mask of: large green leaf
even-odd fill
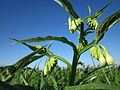
[[[108,17],[102,22],[99,24],[96,30],[96,38],[95,36],[96,42],[99,42],[103,37],[105,33],[108,29],[119,21],[120,21],[120,10],[118,10],[118,11]]]
[[[59,41],[65,43],[69,45],[73,48],[74,52],[77,52],[77,49],[75,45],[73,45],[75,44],[69,41],[64,37],[59,37],[51,36],[47,36],[45,37],[41,37],[31,38],[23,40],[18,41],[17,43],[21,43],[30,42],[41,42],[50,40],[54,40]]]
[[[39,54],[47,52],[46,53],[45,55],[49,57],[52,57],[50,56],[54,57],[59,60],[63,62],[67,65],[69,66],[67,67],[71,67],[71,65],[66,59],[59,56],[53,54],[49,49],[44,47],[40,52],[37,53]],[[21,43],[24,45],[28,47],[32,50],[34,51],[38,49],[38,47],[33,46],[26,43]],[[19,42],[19,40],[11,38],[11,39],[16,41]],[[34,58],[39,58],[39,56],[34,56]],[[39,46],[42,48],[44,46]]]
[[[23,40],[20,40],[16,43],[20,43],[31,42],[40,42],[44,41],[53,40],[59,41],[67,44],[73,47],[75,47],[75,46],[72,42],[68,41],[65,37],[59,37],[51,36],[47,36],[45,37],[41,37],[31,38]]]
[[[67,12],[69,13],[69,11],[63,3],[59,0],[53,0],[56,2]]]
[[[65,89],[63,90],[119,90],[120,88],[120,86],[116,86],[104,84],[97,84],[93,83],[95,84],[86,84],[74,86],[69,86],[65,87]]]
[[[64,9],[65,9],[66,13],[67,12],[75,18],[79,18],[79,17],[76,12],[75,12],[71,3],[67,0],[53,0],[56,2]]]

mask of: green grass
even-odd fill
[[[68,82],[69,78],[68,79],[69,73],[69,69],[65,68],[63,68],[56,66],[51,73],[50,73],[46,76],[43,75],[43,71],[39,70],[38,66],[32,69],[33,68],[23,68],[17,71],[9,81],[4,81],[5,79],[9,74],[9,72],[7,68],[3,67],[0,68],[0,73],[1,71],[0,78],[1,81],[0,86],[0,90],[11,90],[9,89],[16,90],[61,90],[65,88],[66,89],[65,87],[68,86]],[[76,82],[77,88],[80,87],[84,87],[91,88],[91,85],[96,85],[99,89],[99,85],[102,89],[104,87],[106,88],[108,87],[105,85],[109,85],[112,88],[116,88],[113,86],[119,86],[120,84],[120,66],[111,66],[98,69],[96,69],[93,67],[88,66],[86,67],[79,68],[77,69],[76,78]],[[68,87],[69,90],[72,90],[73,86],[72,88]],[[93,73],[89,73],[93,71],[94,69],[95,71]],[[109,84],[107,80],[107,78],[109,80]],[[79,84],[77,83],[79,80]],[[103,71],[104,68],[104,73]],[[100,86],[104,86],[102,87]]]

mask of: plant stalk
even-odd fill
[[[75,81],[76,70],[79,58],[79,56],[78,52],[74,52],[74,55],[72,65],[72,69],[70,70],[69,83],[70,86],[73,86]]]

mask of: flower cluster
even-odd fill
[[[71,33],[75,33],[74,32],[81,24],[83,22],[82,19],[78,18],[77,19],[72,17],[69,17],[68,19],[69,29]]]
[[[109,65],[114,64],[113,58],[112,57],[109,52],[103,45],[99,44],[97,45],[99,46],[94,46],[90,49],[90,53],[92,57],[93,57],[99,61],[101,66]]]
[[[57,63],[57,59],[55,57],[51,57],[47,60],[46,61],[44,69],[44,75],[46,75],[53,69],[51,68],[55,68],[54,67]]]
[[[97,28],[98,24],[97,20],[94,18],[95,19],[88,18],[87,21],[87,25],[94,30]]]

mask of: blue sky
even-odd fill
[[[41,36],[41,37],[49,35],[58,36],[64,36],[68,38],[68,40],[70,40],[77,44],[77,33],[73,34],[69,33],[68,26],[64,23],[67,23],[67,19],[69,15],[56,3],[52,0],[0,0],[0,50],[0,65],[6,65],[13,64],[21,58],[32,52],[31,50],[24,46],[20,44],[16,44],[12,45],[13,41],[8,38],[12,37],[18,39],[24,39],[36,37]],[[118,23],[109,30],[106,34],[104,38],[101,42],[104,46],[108,48],[114,58],[116,63],[120,65],[120,47],[119,49],[120,44],[119,40],[120,28],[120,23]],[[98,10],[108,3],[111,0],[70,0],[73,4],[76,11],[81,18],[83,18],[88,15],[87,5],[91,5],[89,6],[91,7],[93,12],[94,12]],[[51,51],[52,51],[56,54],[61,56],[67,59],[71,62],[72,60],[72,49],[68,46],[62,43],[56,42],[55,41],[52,47],[51,46]],[[100,22],[106,17],[110,15],[116,11],[120,9],[120,1],[118,0],[113,0],[112,4],[106,9],[102,16],[104,16],[98,19],[98,22]],[[88,55],[89,52],[84,53],[80,59],[88,65],[92,63],[91,60],[90,55]],[[87,38],[92,41],[92,34]],[[35,62],[30,66],[34,66],[37,62]],[[64,66],[64,64],[60,62],[60,66]],[[37,43],[43,45],[46,43]],[[42,63],[41,61],[41,65],[42,65],[45,60],[44,59]]]

